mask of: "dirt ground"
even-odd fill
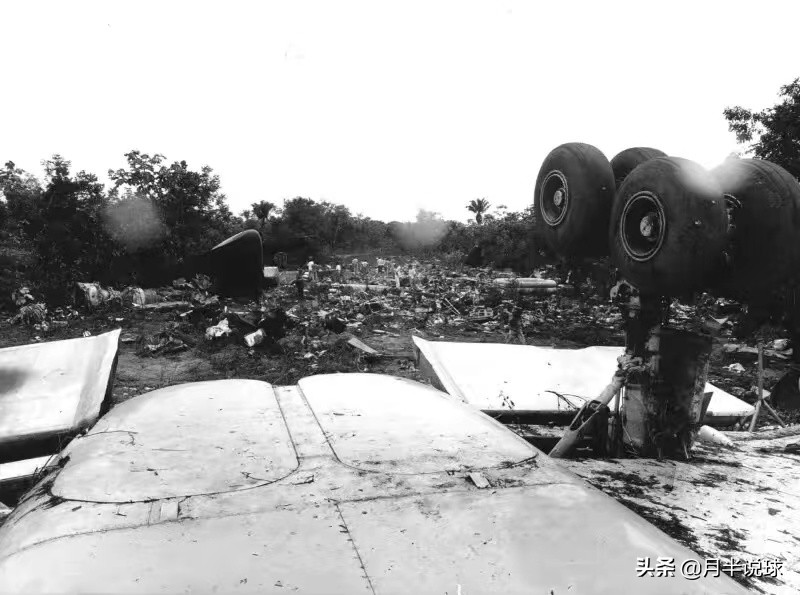
[[[474,342],[513,342],[566,348],[625,344],[621,316],[608,301],[585,292],[519,296],[513,288],[499,290],[486,281],[477,282],[432,266],[416,289],[393,287],[394,280],[380,275],[357,279],[390,285],[389,289],[363,291],[322,282],[308,285],[301,301],[293,284],[295,272],[283,272],[279,286],[264,293],[258,302],[224,299],[190,288],[164,288],[156,306],[134,307],[117,301],[94,308],[80,306],[49,311],[46,326],[0,320],[0,347],[94,335],[120,327],[122,333],[112,399],[114,405],[151,390],[182,383],[227,378],[259,379],[277,385],[289,385],[306,376],[337,372],[365,372],[394,375],[424,382],[415,365],[411,336],[415,334],[426,339]],[[581,460],[565,462],[571,470],[661,527],[687,546],[708,557],[800,551],[800,492],[799,455],[783,453],[784,441],[741,441],[739,450],[705,453],[700,445],[695,461],[687,463],[627,460]],[[733,353],[724,346],[733,342],[729,321],[717,335],[708,380],[751,404],[755,400],[756,368],[751,352]],[[259,317],[278,310],[288,315],[286,327],[252,349],[245,344],[244,335],[255,330]],[[796,569],[779,582],[745,580],[754,590],[769,593],[800,592],[800,572]],[[770,389],[790,364],[787,356],[773,351],[765,361],[765,388]],[[232,334],[208,340],[206,329],[233,314]],[[514,329],[509,313],[515,304],[523,308],[518,330]],[[354,336],[379,354],[368,354],[347,342]],[[494,309],[489,320],[471,316],[477,306]],[[781,412],[789,423],[798,421],[797,413]],[[758,426],[767,428],[774,423],[764,414]],[[687,309],[678,306],[673,314],[679,321]],[[743,371],[727,367],[740,361]]]

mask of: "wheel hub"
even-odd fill
[[[658,223],[656,217],[651,213],[642,218],[640,225],[640,232],[643,237],[649,240],[656,240],[657,228]]]
[[[557,170],[553,170],[546,175],[542,184],[539,195],[540,212],[545,222],[552,227],[559,225],[565,218],[568,210],[569,200],[569,190],[567,180],[563,173]]]
[[[661,200],[653,192],[644,191],[636,194],[628,200],[623,210],[620,220],[620,230],[623,247],[627,255],[636,261],[643,262],[650,260],[657,254],[663,243],[666,230],[666,218]]]

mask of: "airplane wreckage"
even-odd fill
[[[665,325],[667,300],[706,289],[756,307],[783,307],[796,334],[792,276],[800,264],[800,186],[785,170],[762,160],[730,160],[711,173],[689,161],[644,148],[628,149],[610,161],[591,145],[572,143],[553,149],[541,167],[535,187],[536,228],[552,250],[570,260],[609,254],[624,280],[614,288],[614,298],[626,320],[626,346],[563,350],[507,345],[438,343],[414,338],[419,365],[434,386],[372,373],[310,376],[289,387],[250,380],[223,380],[175,385],[135,397],[108,411],[120,332],[0,350],[0,486],[13,492],[34,474],[37,482],[21,496],[0,530],[0,592],[154,592],[203,591],[278,593],[747,593],[725,573],[691,578],[675,573],[658,576],[636,574],[637,559],[703,560],[660,530],[553,461],[569,455],[588,436],[611,455],[688,459],[700,427],[754,416],[753,407],[706,382],[711,338]],[[263,267],[260,239],[247,231],[215,247],[203,262],[222,271],[230,285],[250,292],[249,278]],[[498,422],[557,419],[569,422],[565,435],[546,454]]]

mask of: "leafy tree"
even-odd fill
[[[0,172],[0,193],[5,199],[3,203],[5,214],[4,221],[0,222],[0,226],[11,232],[11,227],[20,230],[30,224],[37,216],[37,202],[43,191],[39,181],[32,175],[17,167],[12,161],[8,161]]]
[[[470,201],[466,208],[470,211],[475,214],[475,219],[478,224],[482,224],[484,212],[485,214],[491,206],[487,199],[483,198],[479,199],[474,199]]]
[[[33,204],[25,207],[24,233],[34,246],[38,259],[35,276],[44,288],[49,301],[62,304],[67,298],[74,282],[97,280],[102,282],[108,279],[109,268],[108,263],[117,248],[104,229],[103,218],[108,201],[104,188],[95,175],[82,171],[74,176],[70,174],[71,163],[59,155],[55,155],[49,160],[44,161],[46,186],[43,192],[33,197]]]
[[[333,251],[343,238],[347,231],[353,231],[353,218],[351,213],[348,208],[343,205],[338,205],[325,201],[322,203],[326,219],[326,224],[323,229],[322,237],[330,251]]]
[[[241,219],[235,218],[225,203],[225,196],[220,190],[219,176],[215,175],[210,167],[204,166],[198,171],[191,170],[185,161],[176,161],[167,167],[164,155],[149,155],[136,150],[125,154],[129,167],[116,170],[109,170],[108,175],[114,183],[113,198],[119,200],[119,189],[126,186],[132,188],[139,199],[151,201],[166,229],[166,235],[160,243],[151,247],[152,251],[163,253],[173,260],[180,260],[188,255],[203,252],[224,239],[242,225]]]
[[[308,198],[298,197],[284,201],[282,221],[293,233],[309,238],[316,238],[322,225],[322,219],[324,216],[324,207],[313,200]]]
[[[31,282],[31,270],[38,262],[32,240],[24,233],[23,228],[38,218],[39,200],[43,191],[39,182],[34,176],[17,167],[9,160],[0,171],[0,309],[5,307],[13,309],[17,306],[11,299],[11,292]]]
[[[533,209],[531,205],[522,212],[511,212],[499,207],[494,215],[485,217],[482,225],[465,225],[459,222],[449,222],[446,232],[438,245],[439,251],[445,254],[461,254],[463,258],[475,244],[481,246],[486,264],[502,268],[511,268],[520,272],[529,272],[536,264],[536,256],[533,232]]]
[[[735,133],[738,142],[744,144],[750,143],[747,151],[759,158],[771,161],[783,167],[796,177],[800,177],[800,79],[796,79],[791,83],[781,87],[779,95],[780,101],[772,107],[757,111],[753,111],[740,106],[730,107],[724,110],[724,115],[729,125],[729,130]]]
[[[390,225],[381,221],[358,215],[352,219],[352,223],[346,240],[343,246],[356,252],[368,252],[372,250],[377,250],[383,253],[393,252],[397,250],[397,246],[393,240],[390,229]]]
[[[347,232],[352,230],[353,218],[348,208],[343,205],[338,205],[325,201],[317,202],[311,199],[302,197],[295,198],[284,201],[280,222],[280,233],[284,234],[289,242],[297,246],[297,240],[302,240],[302,244],[307,252],[324,253],[331,253],[347,239]]]

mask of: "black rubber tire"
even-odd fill
[[[551,251],[564,258],[576,258],[608,255],[607,231],[614,191],[614,179],[610,164],[602,152],[590,145],[581,143],[567,143],[556,148],[548,154],[541,167],[536,182],[534,197],[534,226],[536,236],[544,241]],[[561,206],[555,203],[554,195],[561,191],[559,202]]]
[[[663,157],[667,156],[664,152],[657,149],[646,147],[632,147],[624,150],[617,154],[610,162],[615,180],[615,188],[618,190],[626,178],[636,167],[654,158]]]
[[[792,175],[781,167],[768,161],[756,159],[730,159],[712,171],[727,198],[732,196],[739,205],[733,209],[733,227],[728,250],[730,263],[715,290],[715,294],[750,303],[769,303],[781,298],[771,295],[779,292],[798,277],[800,261],[800,185]]]
[[[726,241],[727,215],[722,191],[712,174],[696,163],[684,159],[669,157],[661,157],[645,162],[630,173],[616,195],[611,216],[609,241],[612,260],[619,269],[621,276],[639,289],[645,295],[680,296],[704,288],[713,269],[719,265]]]

